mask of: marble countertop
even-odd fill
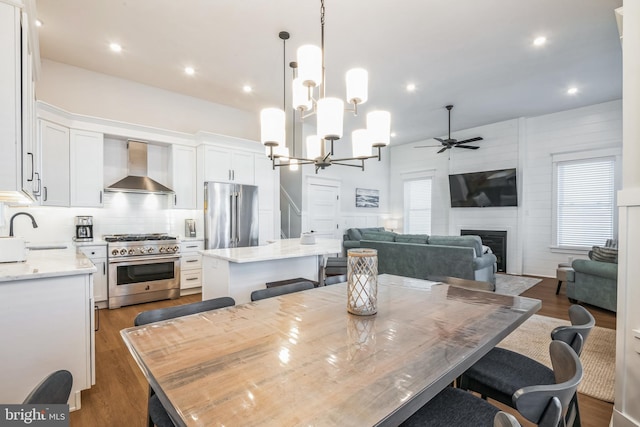
[[[203,256],[216,258],[236,263],[243,263],[302,257],[318,255],[324,255],[337,253],[341,253],[342,249],[341,240],[337,239],[316,238],[316,243],[311,245],[306,245],[300,244],[300,238],[278,240],[268,245],[234,248],[213,249],[200,251]]]
[[[0,263],[0,282],[4,282],[62,276],[95,273],[96,269],[93,263],[83,254],[76,251],[75,247],[71,246],[66,249],[34,250],[29,251],[26,261],[22,262],[4,263]]]
[[[78,241],[74,240],[73,243],[76,247],[85,246],[90,246],[107,245],[107,242],[99,238],[94,238],[93,240],[89,241]]]

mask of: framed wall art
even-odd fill
[[[356,206],[357,207],[379,208],[379,190],[372,189],[368,189],[356,188],[355,198]]]

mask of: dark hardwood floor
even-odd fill
[[[201,296],[197,294],[178,299],[131,306],[113,310],[100,310],[100,329],[96,333],[96,385],[89,390],[82,392],[82,410],[71,412],[69,424],[73,427],[96,426],[114,426],[141,427],[146,426],[146,407],[148,388],[146,380],[120,337],[120,330],[132,326],[134,318],[139,312],[157,308],[199,301]],[[553,279],[543,279],[543,281],[527,291],[522,295],[542,300],[542,308],[537,314],[568,320],[568,309],[570,305],[562,288],[560,295],[555,295],[557,282]],[[608,427],[614,405],[579,394],[579,402],[583,427]],[[598,326],[615,329],[615,313],[588,306],[595,318]],[[515,413],[513,409],[502,407],[506,411]],[[533,424],[520,420],[525,425],[530,426]]]

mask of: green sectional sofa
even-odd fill
[[[566,292],[568,298],[573,302],[578,301],[606,309],[615,312],[617,308],[617,276],[618,264],[609,262],[604,262],[585,259],[577,259],[572,262],[572,267],[574,271],[573,277],[568,276]]]
[[[358,236],[349,229],[345,235],[344,246],[346,250],[356,247],[377,249],[378,253],[378,270],[380,274],[384,273],[425,279],[430,276],[447,276],[489,282],[495,285],[496,257],[491,253],[484,253],[482,242],[479,236],[438,236],[398,234],[380,229],[359,229],[361,239],[356,242],[352,239],[345,238]]]

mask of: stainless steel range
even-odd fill
[[[178,238],[164,234],[119,234],[115,235],[104,236],[104,240],[108,242],[109,286],[109,309],[118,308],[122,306],[165,299],[174,299],[179,297],[180,291],[180,259]]]

